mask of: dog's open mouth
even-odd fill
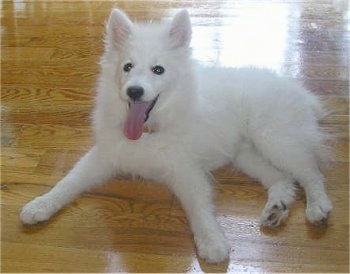
[[[158,96],[153,100],[149,101],[139,101],[129,102],[129,111],[124,126],[124,133],[127,138],[131,140],[136,140],[140,138],[143,132],[144,126],[144,124],[147,120],[151,111],[157,102]]]

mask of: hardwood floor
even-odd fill
[[[250,272],[349,272],[349,110],[348,106],[349,86],[349,12],[346,1],[277,0],[273,1],[222,1],[218,0],[196,1],[28,1],[1,1],[2,38],[1,63],[1,272]],[[306,223],[304,195],[300,190],[291,211],[287,224],[277,229],[264,229],[259,226],[259,216],[266,199],[266,192],[262,187],[238,171],[233,172],[224,168],[215,172],[217,217],[229,240],[233,250],[229,262],[211,265],[197,258],[191,233],[185,216],[177,200],[164,186],[148,182],[134,183],[125,179],[116,180],[85,195],[63,210],[47,223],[31,227],[23,226],[19,221],[19,211],[26,202],[50,189],[92,145],[90,114],[93,104],[94,88],[99,70],[98,63],[103,47],[104,23],[113,5],[122,8],[132,17],[139,20],[169,18],[177,9],[187,8],[192,16],[193,28],[193,52],[195,57],[206,63],[230,66],[254,65],[267,67],[302,81],[308,89],[326,99],[331,114],[322,122],[325,128],[338,138],[333,144],[334,159],[325,173],[328,180],[328,191],[334,206],[327,227],[316,228]]]

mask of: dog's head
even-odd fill
[[[181,90],[178,79],[183,77],[186,82],[186,74],[191,70],[189,62],[191,33],[191,26],[189,16],[186,10],[178,12],[173,19],[170,24],[135,24],[121,11],[117,9],[113,9],[108,20],[106,28],[106,52],[103,62],[108,62],[113,64],[113,69],[115,70],[114,79],[120,99],[128,105],[128,112],[124,126],[124,132],[127,138],[136,140],[142,135],[144,124],[149,118],[154,120],[155,113],[164,107],[173,96],[170,94],[175,90]]]

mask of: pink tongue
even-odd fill
[[[127,138],[132,140],[136,140],[140,138],[143,132],[143,129],[144,121],[146,117],[146,113],[152,103],[152,101],[148,101],[150,102],[136,102],[130,103],[129,113],[124,125],[124,133]]]

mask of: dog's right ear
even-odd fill
[[[113,46],[117,48],[120,48],[130,35],[132,31],[132,28],[133,24],[125,13],[118,9],[113,9],[109,17],[106,27],[106,42],[109,46]]]

